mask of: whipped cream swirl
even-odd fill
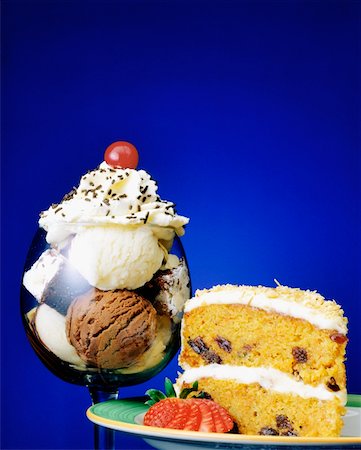
[[[47,241],[52,244],[61,245],[71,235],[77,233],[82,226],[103,225],[132,225],[137,226],[146,224],[153,227],[154,234],[160,239],[171,240],[175,233],[180,236],[184,234],[183,226],[188,223],[189,219],[176,213],[175,204],[161,199],[157,193],[157,184],[145,170],[114,168],[103,161],[97,169],[90,171],[81,178],[79,186],[66,195],[59,204],[54,204],[47,210],[40,214],[39,225],[47,231]]]

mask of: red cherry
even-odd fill
[[[124,141],[117,141],[108,146],[104,154],[104,159],[107,164],[114,167],[118,167],[134,169],[137,167],[139,157],[137,150],[133,145],[128,142]]]

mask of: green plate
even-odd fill
[[[342,437],[332,438],[289,437],[279,436],[253,436],[237,434],[209,433],[151,427],[143,425],[143,417],[148,408],[144,403],[146,398],[142,397],[108,401],[91,406],[87,411],[88,418],[94,423],[114,430],[132,434],[142,438],[153,447],[160,450],[178,450],[182,450],[199,448],[206,449],[252,449],[256,450],[273,449],[282,446],[283,450],[294,448],[311,447],[326,449],[337,449],[345,447],[349,449],[361,449],[361,395],[348,395],[347,412],[344,418],[344,425]]]

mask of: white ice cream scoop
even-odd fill
[[[38,336],[47,348],[62,360],[78,366],[84,366],[84,363],[77,354],[75,349],[68,341],[66,334],[66,318],[54,309],[45,304],[41,304],[37,309],[35,319],[35,325]]]
[[[73,238],[69,253],[69,261],[90,284],[102,290],[125,289],[136,289],[144,285],[162,265],[164,253],[150,227],[140,226],[128,226],[118,225],[96,226],[85,227]]]

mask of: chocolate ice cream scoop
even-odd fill
[[[97,289],[91,289],[86,293],[76,298],[68,310],[66,323],[67,337],[83,361],[89,365],[100,368],[111,369],[131,366],[149,347],[155,338],[157,322],[156,317],[156,311],[149,301],[133,292],[125,290],[101,291]]]

